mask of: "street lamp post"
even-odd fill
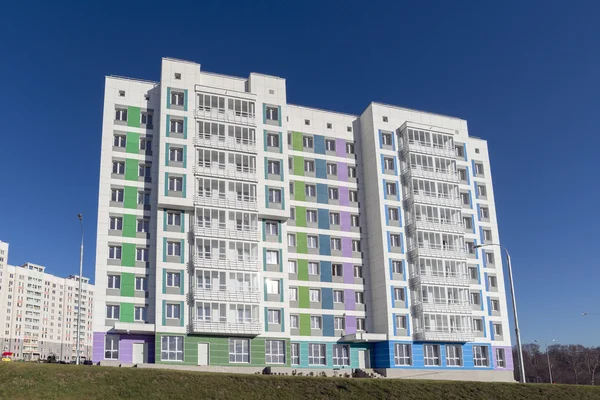
[[[84,237],[83,218],[82,214],[78,214],[78,218],[80,222],[81,230],[81,240],[80,253],[79,276],[79,282],[78,305],[77,327],[76,350],[76,364],[79,365],[80,363],[80,341],[81,319],[81,309],[82,287],[82,269],[83,261],[84,241]]]
[[[549,372],[549,377],[551,385],[553,383],[552,372],[549,354],[549,344],[546,344],[545,346],[546,350],[547,360]],[[553,339],[552,342],[553,343],[557,340]],[[536,343],[539,343],[538,340],[535,340]]]
[[[515,292],[513,279],[512,272],[511,259],[508,250],[504,248],[506,255],[508,274],[511,293],[513,312],[518,354],[518,359],[520,370],[520,383],[526,383],[523,354],[520,334],[516,302]],[[475,249],[484,247],[489,246],[496,246],[500,247],[500,244],[482,244],[474,246]]]

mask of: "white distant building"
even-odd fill
[[[57,359],[71,361],[75,359],[79,287],[78,275],[62,278],[46,273],[43,266],[27,263],[21,266],[0,265],[0,350],[13,352],[15,359],[29,360],[44,359],[51,354],[55,354]],[[88,278],[83,278],[82,285],[81,348],[81,356],[90,359],[92,352],[92,314],[94,285],[89,284]]]

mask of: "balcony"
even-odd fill
[[[259,233],[257,227],[235,226],[236,227],[229,226],[225,223],[215,223],[208,226],[195,224],[193,228],[194,234],[197,236],[212,237],[219,237],[229,239],[233,239],[255,241],[259,241]]]
[[[252,126],[256,126],[255,115],[247,112],[238,112],[230,110],[211,107],[195,108],[194,111],[194,117],[198,119],[205,119],[235,124]]]
[[[221,137],[213,135],[207,136],[202,135],[194,137],[194,144],[198,146],[243,152],[256,153],[256,141],[252,140],[237,138],[229,136],[221,136]]]
[[[240,166],[232,164],[220,164],[214,163],[206,164],[202,165],[194,165],[193,170],[196,175],[208,176],[248,181],[257,182],[256,168],[245,166]]]
[[[212,193],[209,195],[196,195],[194,198],[194,204],[198,206],[206,206],[222,208],[227,208],[240,210],[257,211],[258,209],[257,201],[256,197],[242,195],[238,195],[235,193],[229,197],[224,193],[216,194]]]
[[[457,172],[447,169],[428,167],[420,165],[412,164],[402,169],[402,174],[406,176],[410,179],[415,178],[423,178],[455,183],[459,183],[459,176]]]
[[[409,246],[409,256],[414,259],[421,257],[435,257],[461,259],[466,259],[467,255],[464,248],[457,246],[443,245],[429,244],[427,245],[421,244],[417,246],[413,245]]]
[[[236,322],[238,321],[230,322],[225,319],[205,320],[193,320],[190,325],[190,329],[192,333],[208,333],[230,335],[228,334],[239,335],[256,336],[262,332],[262,328],[259,320],[255,319],[242,322]]]
[[[441,313],[464,314],[471,314],[471,306],[468,300],[457,301],[441,298],[438,299],[434,298],[424,302],[420,300],[413,300],[412,306],[414,312],[420,314],[424,312],[431,313]]]
[[[411,218],[407,220],[407,224],[410,230],[420,229],[429,230],[449,232],[458,233],[464,233],[464,226],[461,222],[457,221],[450,220],[444,219],[438,219],[427,217],[421,215],[413,219]]]
[[[427,285],[460,286],[470,286],[470,278],[466,273],[458,272],[451,272],[437,271],[430,269],[422,269],[417,272],[411,272],[410,277],[412,285],[421,285],[423,284]]]
[[[248,303],[259,303],[261,294],[260,290],[255,288],[239,289],[228,288],[226,285],[222,285],[214,288],[194,288],[193,295],[195,300],[227,301],[232,301]]]
[[[452,342],[470,342],[474,340],[474,335],[471,330],[467,328],[463,329],[455,328],[442,330],[442,329],[437,330],[427,329],[415,329],[413,337],[414,341],[429,341]]]
[[[440,205],[459,208],[462,207],[462,201],[460,197],[455,195],[439,193],[422,191],[415,190],[413,193],[409,193],[406,197],[407,201],[412,202],[435,205]]]
[[[401,151],[404,154],[410,152],[414,152],[437,156],[445,157],[450,158],[456,158],[456,151],[454,146],[447,146],[424,142],[404,139],[401,149]]]
[[[196,255],[194,258],[194,266],[197,268],[205,268],[220,269],[242,271],[250,271],[257,272],[260,268],[260,264],[257,257],[250,257],[226,258],[227,257],[219,258],[211,258],[210,255],[203,257]]]

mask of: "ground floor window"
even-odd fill
[[[229,361],[232,363],[250,363],[249,350],[249,339],[229,339]]]
[[[496,351],[496,364],[498,368],[504,368],[506,367],[505,358],[505,350],[500,348],[497,348]]]
[[[446,350],[447,366],[462,366],[462,357],[461,346],[459,345],[446,345]]]
[[[345,345],[333,345],[333,366],[350,366],[349,351],[349,346]]]
[[[118,360],[119,354],[119,336],[115,335],[105,335],[105,354],[104,358],[110,360]]]
[[[183,361],[183,348],[184,336],[162,336],[161,345],[161,360],[166,361]]]
[[[427,344],[423,346],[424,352],[424,365],[427,366],[439,366],[440,364],[439,349],[439,345],[429,345]]]
[[[309,344],[309,365],[326,365],[326,359],[325,344]]]
[[[394,347],[394,357],[395,365],[400,366],[411,366],[411,344],[406,344],[396,343]]]
[[[285,341],[281,340],[265,340],[265,362],[268,364],[285,364]]]
[[[299,343],[292,343],[291,346],[291,364],[294,365],[299,365],[300,363],[300,356]]]
[[[473,346],[473,356],[474,366],[477,367],[486,367],[489,365],[488,360],[488,348],[485,346]]]

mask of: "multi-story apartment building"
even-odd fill
[[[253,371],[268,366],[285,370],[328,371],[370,367],[387,376],[416,376],[443,379],[512,380],[512,361],[502,265],[498,247],[477,248],[477,244],[499,244],[487,142],[468,135],[466,120],[371,102],[361,115],[350,115],[287,104],[285,79],[253,73],[246,79],[203,72],[198,64],[163,58],[160,83],[117,77],[106,78],[100,181],[93,361],[109,364],[156,363],[199,366],[203,368]]]
[[[45,267],[30,263],[19,266],[5,266],[0,268],[0,331],[0,347],[3,352],[13,352],[15,359],[30,360],[44,359],[53,353],[59,360],[70,361],[75,360],[76,352],[77,322],[79,294],[79,276],[60,278],[45,272]],[[88,282],[88,278],[83,278],[82,284],[81,347],[81,356],[87,359],[92,357],[92,314],[94,287]]]

